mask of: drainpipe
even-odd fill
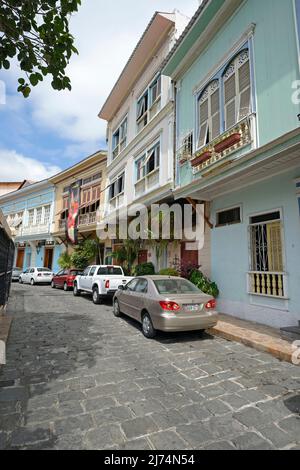
[[[174,104],[174,108],[173,129],[173,156],[174,154],[173,163],[173,180],[174,184],[173,185],[173,189],[176,187],[177,183],[177,171],[176,173],[177,167],[177,159],[176,155],[177,145],[177,122],[176,118],[177,112],[177,91],[176,82],[172,82],[173,92]]]

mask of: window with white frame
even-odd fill
[[[160,108],[161,104],[161,77],[160,75],[155,78],[137,101],[137,127],[139,131],[145,127],[152,118],[156,115]]]
[[[220,100],[219,79],[212,81],[205,89],[202,93],[199,98],[199,125],[200,123],[199,136],[198,147],[200,148],[208,143],[220,134]]]
[[[33,226],[34,220],[34,211],[32,208],[30,211],[29,209],[28,216],[28,226]]]
[[[249,231],[250,233],[250,257],[251,261],[250,284],[250,293],[262,295],[267,295],[275,297],[284,297],[285,293],[285,280],[282,229],[281,211],[276,211],[250,217]]]
[[[50,205],[46,206],[45,205],[44,212],[44,223],[45,225],[49,223],[50,219],[50,215],[51,209]]]
[[[136,166],[136,180],[137,182],[149,175],[156,170],[158,170],[160,165],[160,142],[158,142],[145,152],[142,156],[137,159],[135,164]]]
[[[198,126],[197,147],[198,149],[208,144],[221,134],[235,125],[251,113],[252,105],[252,92],[250,60],[250,56],[248,46],[240,51],[236,57],[232,60],[216,74],[209,84],[204,87],[198,96]]]
[[[113,133],[112,144],[113,159],[117,157],[126,146],[127,142],[127,136],[128,120],[127,115],[126,117],[122,122],[115,132]]]
[[[116,178],[110,186],[109,193],[109,199],[112,200],[121,194],[125,193],[124,192],[125,180],[125,173],[123,173],[117,178]]]
[[[224,76],[224,95],[225,117],[225,130],[227,130],[248,115],[250,111],[251,99],[251,84],[250,71],[249,50],[245,49],[233,60],[226,70]]]
[[[43,211],[42,207],[36,209],[36,214],[35,225],[41,225],[42,221],[42,215]]]

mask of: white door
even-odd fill
[[[96,270],[96,268],[94,265],[90,270],[85,282],[86,282],[86,286],[85,288],[90,291],[92,290],[93,282],[93,278],[95,274]]]

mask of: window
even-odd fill
[[[218,212],[217,215],[217,226],[221,226],[230,225],[234,224],[241,223],[241,208],[239,207],[235,207],[237,208],[234,208]]]
[[[114,132],[112,141],[113,155],[113,159],[117,157],[122,150],[126,147],[127,139],[127,117],[126,117],[116,131]]]
[[[122,270],[120,267],[108,266],[103,266],[98,269],[97,275],[115,275],[122,276],[123,274]]]
[[[251,267],[251,292],[256,294],[269,295],[277,297],[284,297],[284,261],[283,257],[282,226],[280,211],[275,211],[270,213],[258,215],[250,218],[250,224],[249,229],[250,233]]]
[[[36,212],[36,225],[40,225],[42,221],[42,208],[38,208]]]
[[[50,206],[45,206],[44,213],[44,224],[48,224],[50,220]]]
[[[136,161],[136,181],[139,181],[160,167],[160,143],[158,142],[152,147],[141,157]]]
[[[201,293],[201,291],[193,284],[190,281],[182,279],[174,280],[176,279],[166,279],[154,281],[155,286],[159,294],[165,295],[172,294],[184,294]]]
[[[34,221],[34,210],[29,210],[28,223],[29,226],[32,226]]]
[[[91,277],[94,276],[95,270],[96,272],[96,267],[92,267],[89,273],[90,278]]]
[[[247,48],[240,53],[228,67],[226,70],[223,78],[224,82],[224,95],[225,117],[225,130],[226,130],[235,125],[239,121],[249,114],[251,101],[251,86],[250,71],[249,52]]]
[[[137,103],[137,121],[138,131],[144,128],[152,118],[156,115],[160,108],[161,100],[161,75],[157,76],[138,100]]]
[[[129,282],[126,286],[126,290],[128,290],[132,292],[135,290],[137,283],[138,285],[139,280],[137,279],[133,279],[133,280]]]
[[[220,133],[220,99],[219,80],[215,80],[210,83],[200,96],[199,101],[199,121],[200,125],[199,132],[199,137],[198,146],[199,148],[207,144],[212,140],[217,137]]]
[[[124,192],[125,174],[123,173],[111,184],[110,188],[109,192],[110,190],[109,196],[110,200],[113,199]]]
[[[142,293],[147,293],[148,289],[148,283],[146,279],[140,279],[138,283],[135,288],[135,292]]]
[[[244,118],[251,113],[251,76],[249,48],[244,48],[228,65],[217,73],[214,78],[201,92],[198,96],[197,106],[198,108],[198,134],[197,139],[198,149],[208,144],[221,134],[232,127]]]

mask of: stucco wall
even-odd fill
[[[299,267],[300,257],[300,223],[299,210],[296,192],[295,178],[300,177],[300,165],[299,169],[285,173],[270,180],[250,186],[242,191],[234,192],[217,199],[212,204],[212,218],[215,224],[216,218],[216,211],[241,204],[243,217],[242,223],[225,227],[215,228],[211,231],[212,239],[212,276],[219,286],[220,290],[219,307],[220,311],[237,316],[277,327],[295,325],[300,321],[300,271]],[[272,211],[280,208],[283,212],[285,269],[288,274],[288,301],[247,295],[247,273],[250,269],[249,262],[249,242],[248,229],[249,217],[260,212]]]

